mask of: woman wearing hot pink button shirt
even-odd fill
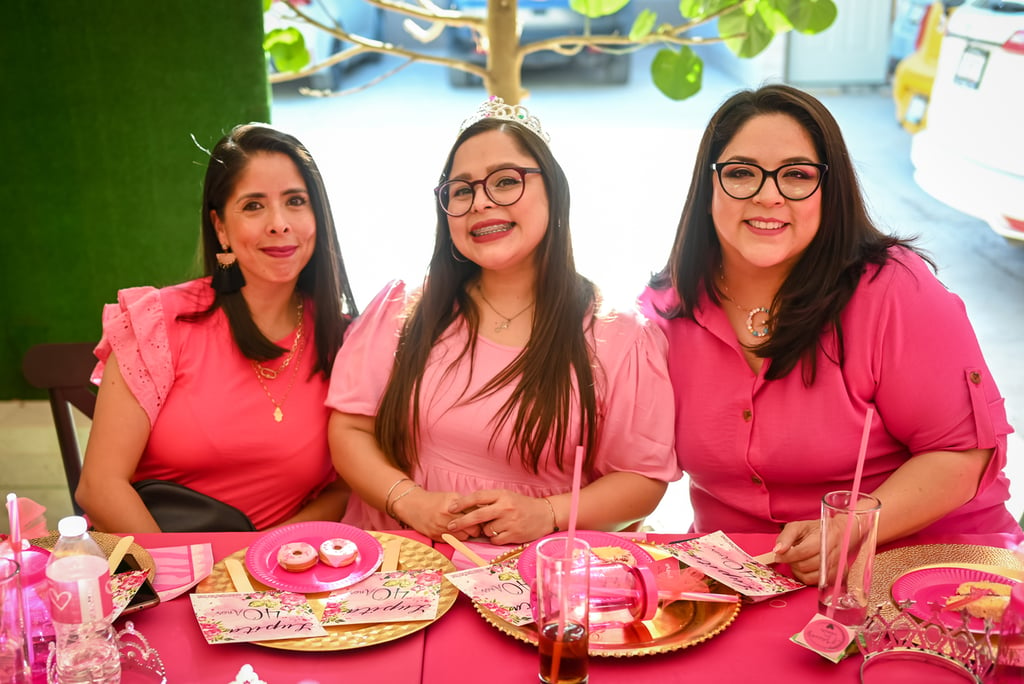
[[[666,331],[676,403],[676,445],[680,466],[690,475],[695,531],[778,532],[776,553],[804,582],[818,581],[820,500],[827,491],[851,489],[867,408],[877,408],[868,442],[862,489],[881,499],[879,544],[920,533],[1022,532],[1005,506],[1009,485],[1003,470],[1009,426],[999,391],[987,368],[961,300],[942,286],[911,242],[881,233],[870,221],[839,126],[820,102],[795,88],[773,85],[732,95],[713,116],[702,139],[687,199],[669,261],[642,296],[645,311]]]

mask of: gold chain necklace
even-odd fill
[[[258,382],[274,406],[273,417],[278,424],[284,420],[283,405],[287,400],[294,385],[301,359],[305,346],[305,341],[302,334],[303,329],[302,304],[300,300],[298,308],[299,322],[297,327],[295,340],[287,358],[277,370],[263,368],[259,362],[252,361],[253,366]],[[295,361],[288,386],[280,402],[275,399],[264,379],[275,379],[294,358]],[[266,371],[272,372],[269,376]]]
[[[281,365],[276,369],[267,368],[258,362],[253,362],[257,373],[266,379],[273,380],[288,367],[294,355],[302,337],[303,331],[303,304],[300,299],[297,309],[297,315],[298,321],[296,335],[291,348]]]
[[[746,327],[749,333],[755,337],[767,337],[770,333],[771,316],[770,312],[767,308],[760,306],[750,308],[742,305],[732,298],[729,294],[728,286],[725,281],[724,270],[720,271],[720,279],[722,287],[721,293],[724,298],[736,306],[737,309],[747,314],[746,321]],[[759,327],[757,325],[756,317],[763,314]]]
[[[479,283],[477,283],[476,288],[483,302],[502,320],[496,323],[494,327],[494,332],[499,333],[509,328],[513,320],[525,313],[535,305],[533,301],[523,309],[511,317],[506,316],[498,311],[489,301],[486,297]]]

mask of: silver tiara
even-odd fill
[[[913,601],[904,601],[893,614],[891,604],[878,606],[862,626],[858,639],[858,646],[864,657],[862,665],[862,681],[869,681],[863,673],[878,662],[900,659],[915,661],[927,660],[966,675],[965,679],[979,684],[984,681],[995,665],[995,656],[991,640],[992,622],[987,620],[984,632],[980,634],[972,633],[967,624],[968,616],[961,610],[962,626],[951,621],[952,627],[941,617],[942,606],[932,606],[934,618],[919,621],[906,612]]]
[[[474,113],[463,121],[459,129],[460,134],[472,125],[481,120],[488,118],[494,118],[516,122],[528,128],[541,138],[546,143],[550,142],[550,136],[543,130],[539,119],[533,115],[522,105],[507,105],[501,97],[491,96],[479,106]]]

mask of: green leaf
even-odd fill
[[[582,15],[592,18],[597,18],[613,14],[621,10],[628,4],[630,0],[570,0],[569,4],[571,9]]]
[[[273,0],[263,0],[263,12],[266,13],[270,8],[273,2]]]
[[[773,0],[780,13],[784,15],[796,31],[809,34],[819,33],[830,27],[837,17],[837,8],[833,0]]]
[[[768,30],[772,32],[773,36],[793,30],[793,26],[785,15],[776,8],[777,3],[773,0],[761,0],[758,4],[756,10],[764,22]]]
[[[633,41],[639,41],[651,33],[653,30],[657,21],[657,16],[655,12],[649,9],[643,9],[637,16],[629,32],[629,39]]]
[[[740,4],[746,0],[680,0],[679,5],[680,14],[684,17],[691,19],[699,19],[728,7]]]
[[[263,45],[264,50],[268,52],[277,70],[285,73],[298,71],[309,64],[310,58],[302,33],[295,26],[282,29],[275,29],[265,34]]]
[[[720,36],[724,37],[742,35],[742,38],[732,38],[725,41],[730,50],[739,57],[746,58],[756,56],[770,43],[776,33],[768,26],[760,12],[756,12],[750,17],[744,12],[733,12],[721,17],[718,23]]]
[[[702,83],[703,63],[700,57],[688,46],[681,46],[678,53],[668,48],[664,48],[658,51],[652,61],[651,68],[652,81],[661,92],[672,100],[679,101],[690,97],[699,91]]]

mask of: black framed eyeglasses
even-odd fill
[[[505,167],[491,172],[483,180],[450,180],[436,187],[434,191],[440,206],[449,216],[458,217],[468,213],[474,202],[477,184],[482,186],[487,197],[497,205],[506,206],[516,203],[524,194],[526,174],[543,173],[540,168]]]
[[[710,165],[711,169],[716,171],[722,188],[726,194],[735,199],[742,200],[751,198],[758,194],[769,177],[773,179],[780,194],[788,200],[797,201],[807,199],[817,191],[828,168],[827,164],[806,162],[786,164],[770,171],[756,164],[748,162],[717,162]]]

